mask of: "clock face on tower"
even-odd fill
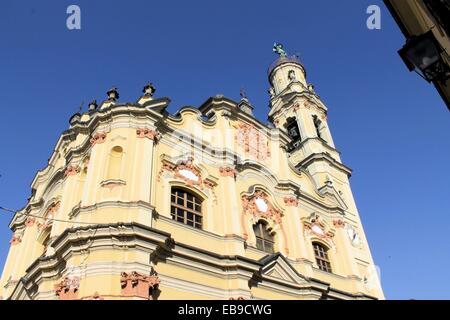
[[[354,247],[360,247],[361,243],[360,237],[354,227],[348,224],[346,229],[347,233],[348,236],[351,243]]]

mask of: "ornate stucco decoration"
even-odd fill
[[[135,296],[149,299],[150,289],[155,289],[160,282],[159,278],[156,274],[150,275],[143,275],[134,271],[129,274],[125,272],[121,272],[121,294],[124,296]]]
[[[160,181],[161,174],[165,171],[170,172],[177,178],[185,181],[188,185],[195,186],[203,186],[203,180],[200,172],[193,164],[193,159],[189,158],[188,160],[177,165],[173,165],[167,162],[164,162],[160,172],[158,176],[158,181]]]
[[[81,170],[82,169],[78,166],[68,166],[65,171],[64,173],[64,177],[72,176],[78,174]]]
[[[269,143],[267,138],[256,128],[253,125],[241,122],[239,122],[235,127],[237,131],[235,136],[235,140],[238,147],[243,148],[244,152],[257,159],[263,161],[267,160],[271,155],[269,148]]]
[[[100,144],[104,143],[106,140],[107,134],[105,133],[96,133],[95,136],[94,134],[90,140],[91,145]]]
[[[25,225],[26,227],[30,227],[34,226],[34,225],[36,221],[37,220],[33,217],[28,217],[26,221],[25,220]]]
[[[297,207],[298,205],[298,199],[295,197],[285,197],[284,200],[285,205],[288,207],[293,206],[293,207]]]
[[[312,214],[309,218],[303,220],[303,224],[304,228],[306,234],[310,236],[314,236],[320,239],[327,240],[331,240],[334,236],[334,231],[331,230],[328,225],[320,216],[316,214]]]
[[[40,222],[37,224],[40,231],[45,230],[52,222],[52,220],[55,216],[60,207],[60,202],[58,201],[49,206],[44,216],[44,220],[42,223]]]
[[[54,286],[56,295],[58,296],[60,300],[73,300],[77,299],[78,295],[79,283],[80,285],[79,277],[65,277],[62,281],[58,283]]]
[[[271,220],[278,224],[282,224],[282,219],[283,215],[282,211],[274,207],[268,200],[268,196],[265,192],[261,190],[256,190],[253,195],[247,196],[242,196],[242,202],[243,208],[245,213],[251,214],[254,216],[260,216]]]
[[[19,235],[13,235],[10,241],[10,245],[17,245],[21,243],[22,241],[22,237]]]
[[[235,168],[229,167],[220,167],[219,170],[221,176],[224,177],[231,177],[235,178],[237,174],[237,170]]]
[[[333,221],[333,225],[337,228],[344,228],[345,226],[345,222],[341,219],[336,219]]]
[[[194,166],[192,157],[187,159],[187,160],[175,165],[166,160],[163,160],[162,167],[158,174],[157,181],[161,182],[161,177],[164,171],[168,172],[172,174],[174,178],[179,179],[183,181],[189,186],[196,187],[200,189],[209,189],[213,196],[213,200],[216,205],[217,203],[217,196],[214,189],[217,185],[217,182],[209,178],[203,178],[200,170]]]
[[[150,129],[146,128],[140,128],[136,129],[137,138],[147,138],[154,141],[156,143],[158,142],[160,138],[160,134],[155,130]]]
[[[248,237],[248,232],[250,232],[250,226],[247,226],[245,220],[244,215],[249,214],[253,216],[253,221],[250,223],[255,223],[259,218],[263,218],[269,221],[269,229],[276,234],[280,231],[280,235],[283,239],[284,247],[284,253],[289,256],[289,249],[287,245],[287,236],[282,223],[282,219],[284,215],[282,211],[274,206],[269,200],[268,194],[262,190],[256,189],[254,193],[250,195],[246,195],[242,196],[242,204],[243,208],[242,221],[244,233],[243,236],[247,241]]]

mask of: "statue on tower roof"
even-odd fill
[[[273,52],[277,53],[280,57],[286,57],[287,55],[286,51],[283,49],[283,45],[280,43],[276,43],[275,41],[273,48]]]

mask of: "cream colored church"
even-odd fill
[[[155,87],[150,83],[144,87],[143,94],[135,103],[121,103],[117,88],[110,89],[106,100],[101,103],[91,102],[87,112],[72,116],[69,127],[60,137],[46,167],[37,173],[32,183],[32,195],[26,206],[15,214],[9,226],[13,233],[0,284],[0,294],[3,299],[59,300],[126,299],[222,299],[226,300],[275,299],[384,299],[383,293],[349,183],[351,171],[341,160],[328,126],[327,109],[306,79],[306,71],[296,56],[288,56],[279,44],[274,46],[279,57],[269,68],[269,125],[254,118],[252,105],[243,93],[239,103],[220,95],[207,99],[199,108],[185,107],[173,115],[165,111],[171,100],[155,96]]]

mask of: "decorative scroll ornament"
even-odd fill
[[[55,291],[60,300],[73,300],[77,299],[78,294],[79,284],[80,284],[79,277],[65,277],[61,282],[55,285]]]
[[[81,170],[82,169],[78,166],[68,166],[65,171],[64,174],[65,177],[72,176],[78,174]]]
[[[340,219],[337,219],[333,221],[333,225],[337,228],[343,228],[345,227],[345,223],[344,221]]]
[[[271,155],[269,148],[269,143],[267,138],[258,130],[252,125],[240,122],[236,127],[237,131],[235,138],[238,147],[242,147],[244,150],[244,152],[257,159],[263,161],[267,160]]]
[[[26,221],[25,220],[25,225],[26,227],[30,227],[34,226],[34,225],[36,221],[37,220],[33,217],[28,217]]]
[[[140,138],[147,138],[154,141],[154,142],[158,142],[159,138],[160,140],[160,135],[157,131],[145,128],[140,128],[136,130],[137,137]]]
[[[55,202],[57,203],[54,203],[47,209],[44,222],[36,224],[38,225],[38,229],[41,231],[47,228],[52,222],[52,221],[60,207],[60,202]]]
[[[93,136],[92,137],[90,140],[91,145],[100,144],[104,143],[106,140],[107,134],[105,133],[98,133]]]
[[[324,221],[317,215],[313,214],[310,218],[304,221],[303,224],[305,232],[313,235],[321,239],[327,240],[328,239],[332,239],[334,236],[334,232],[330,231],[332,230],[326,230],[328,229]]]
[[[193,164],[193,159],[189,158],[186,162],[182,162],[181,164],[177,165],[172,165],[168,163],[163,163],[163,166],[160,172],[158,177],[158,181],[160,181],[160,177],[163,171],[167,171],[173,173],[174,177],[184,180],[188,185],[203,186],[203,180],[200,172]]]
[[[257,190],[253,195],[249,196],[242,196],[242,203],[244,211],[245,212],[254,216],[261,216],[272,220],[278,224],[282,224],[282,219],[283,215],[282,211],[276,208],[267,200],[268,198],[267,194],[261,190]]]
[[[298,199],[295,197],[285,197],[284,200],[284,202],[287,207],[291,206],[296,207],[298,206]]]
[[[152,275],[143,275],[134,271],[129,274],[125,272],[121,272],[121,292],[123,296],[135,296],[147,299],[149,299],[150,295],[150,289],[155,289],[160,282],[159,278],[156,274]]]
[[[240,296],[236,297],[237,298],[233,297],[230,297],[229,300],[239,300],[237,301],[242,300],[246,300],[244,297]]]
[[[221,175],[221,176],[226,177],[231,177],[235,178],[237,174],[237,170],[235,168],[229,167],[222,167],[218,169],[220,170],[219,171]]]
[[[11,246],[20,244],[22,241],[22,240],[21,236],[17,235],[13,235],[13,236],[10,241],[10,244]]]

